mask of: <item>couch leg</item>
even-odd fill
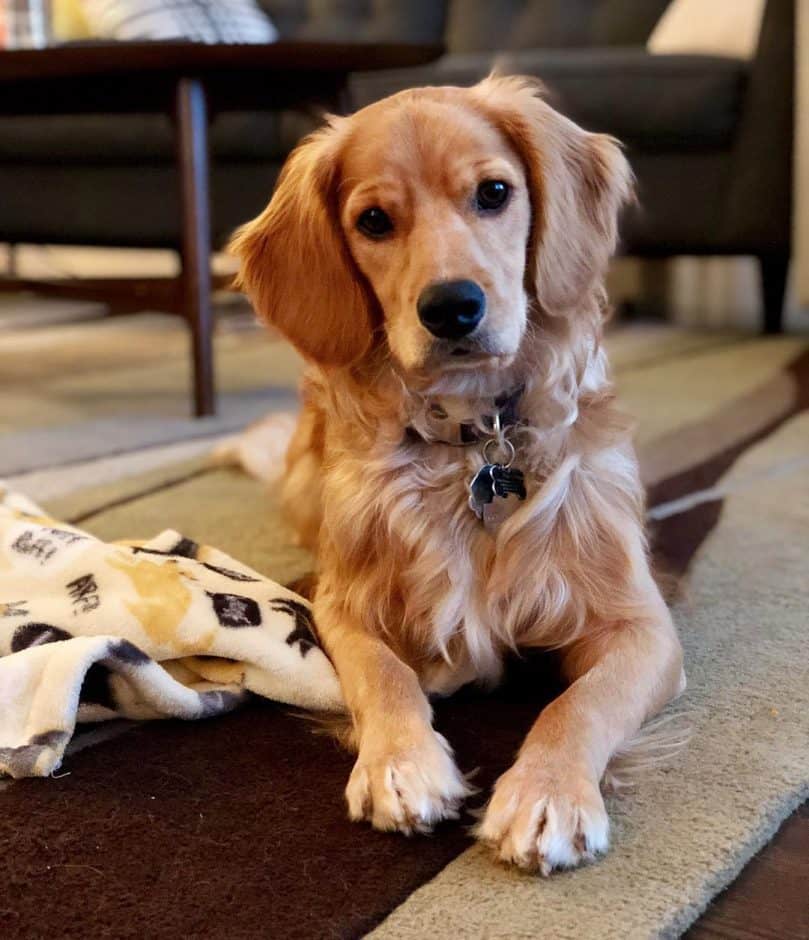
[[[183,308],[191,330],[194,374],[194,410],[197,417],[215,414],[215,396],[212,347],[213,320],[211,307],[209,170],[207,105],[204,87],[198,79],[181,78],[176,87],[175,122],[181,202]]]
[[[773,253],[758,256],[761,281],[764,312],[763,323],[763,333],[768,335],[779,334],[783,331],[783,311],[790,257],[788,253]]]

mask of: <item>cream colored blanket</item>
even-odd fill
[[[38,506],[0,485],[0,772],[16,777],[46,776],[58,768],[78,722],[112,719],[199,718],[217,715],[238,706],[250,693],[309,709],[333,711],[342,709],[340,688],[332,665],[318,645],[308,604],[299,596],[214,549],[199,545],[169,529],[147,543],[105,543],[78,529],[47,516]]]

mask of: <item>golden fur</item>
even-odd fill
[[[631,195],[631,172],[614,140],[585,132],[550,108],[528,79],[491,77],[473,88],[423,88],[404,92],[345,118],[335,118],[292,153],[266,212],[238,232],[233,248],[241,260],[241,282],[259,313],[283,332],[309,361],[301,418],[288,453],[284,504],[304,542],[317,550],[320,576],[313,604],[322,639],[337,669],[353,719],[359,754],[346,791],[350,814],[384,829],[424,830],[456,811],[467,790],[446,742],[432,730],[427,693],[448,694],[468,681],[497,682],[506,651],[533,646],[559,648],[570,687],[540,714],[511,769],[499,779],[478,831],[501,859],[545,873],[606,850],[608,825],[599,786],[610,756],[684,687],[680,644],[649,569],[642,525],[643,497],[627,422],[616,407],[601,338],[605,307],[603,277],[616,240],[618,209]],[[457,448],[431,440],[430,402],[479,424],[495,397],[522,384],[519,427],[512,434],[529,495],[497,528],[483,526],[467,507],[469,478],[484,463],[479,447]],[[417,320],[416,299],[428,283],[459,278],[477,281],[486,294],[486,314],[476,334],[476,356],[454,361]],[[513,188],[505,209],[494,217],[474,211],[470,198],[480,180],[494,177]],[[395,222],[389,237],[372,241],[356,230],[356,219],[368,206],[381,206]]]

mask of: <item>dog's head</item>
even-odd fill
[[[617,212],[630,193],[632,174],[613,139],[584,131],[542,101],[537,83],[525,79],[497,77],[467,89],[448,87],[409,90],[370,106],[347,118],[334,118],[291,154],[267,210],[237,233],[232,248],[241,261],[240,282],[260,314],[287,336],[306,357],[322,365],[344,366],[358,361],[378,343],[385,343],[403,373],[426,378],[498,369],[516,357],[530,317],[571,315],[601,281],[616,240]]]

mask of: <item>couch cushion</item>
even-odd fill
[[[624,46],[635,45],[644,45],[671,0],[599,0],[590,24],[590,42],[594,45]]]
[[[180,211],[176,169],[170,164],[88,166],[72,164],[0,164],[0,215],[3,238],[12,242],[134,247],[178,247],[181,241]],[[257,215],[268,203],[280,166],[277,162],[214,164],[211,174],[211,203],[212,237],[215,247],[223,246],[236,227]]]
[[[153,114],[109,115],[10,117],[0,117],[0,163],[79,164],[91,165],[167,163],[174,160],[174,138],[172,125],[168,116]],[[216,116],[211,126],[211,145],[214,158],[223,161],[263,161],[283,158],[299,138],[318,123],[306,114],[294,112],[281,113],[227,112]]]
[[[259,0],[259,4],[268,13],[282,38],[300,40],[330,40],[376,42],[417,42],[432,43],[441,41],[445,20],[446,0]]]
[[[718,57],[650,55],[640,48],[611,48],[517,51],[497,57],[503,71],[537,76],[547,85],[549,102],[586,128],[610,133],[632,146],[647,151],[703,149],[729,146],[741,105],[748,68],[743,61]],[[414,70],[358,75],[352,78],[352,93],[357,107],[407,87],[420,84],[472,84],[489,73],[493,60],[490,54],[449,55],[430,66]]]
[[[606,45],[644,45],[670,0],[500,0],[496,3],[491,0],[450,0],[447,33],[447,48],[452,53],[466,53],[497,49],[566,48]]]

